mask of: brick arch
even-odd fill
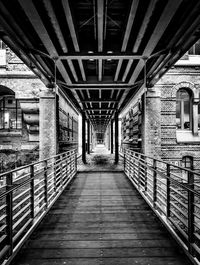
[[[191,157],[194,159],[194,152],[188,151],[183,151],[180,153],[181,159],[182,161],[182,158],[186,156]]]
[[[0,85],[0,96],[9,95],[15,96],[15,92],[13,90],[6,86]]]
[[[199,92],[198,90],[193,83],[189,82],[181,82],[177,84],[174,87],[174,95],[172,96],[176,97],[177,91],[182,88],[188,89],[192,94],[192,98],[196,98]]]

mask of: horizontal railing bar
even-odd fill
[[[0,174],[0,178],[1,178],[9,174],[22,170],[26,168],[29,168],[31,166],[37,165],[43,162],[48,161],[55,158],[60,156],[61,155],[67,154],[69,152],[75,152],[76,150],[77,149],[72,149],[74,150],[67,151],[63,153],[58,154],[52,157],[46,159],[40,160],[36,162],[32,163],[28,165],[22,166],[18,168],[11,170],[7,172],[2,173]]]
[[[15,223],[14,222],[13,229],[14,229],[19,226],[19,224],[32,212],[30,210],[28,211]]]
[[[0,259],[4,257],[7,252],[9,251],[10,247],[9,245],[5,245],[1,251],[0,252]]]
[[[1,226],[0,229],[0,233],[8,226],[5,224]]]
[[[31,204],[30,203],[26,204],[22,209],[19,209],[21,210],[17,212],[13,217],[13,222],[20,214],[21,216],[21,212],[22,214],[26,209],[30,207]]]
[[[178,204],[177,206],[174,202],[170,202],[171,207],[172,206],[181,214],[187,219],[188,219],[187,212],[184,212],[182,208],[181,210],[178,206]],[[172,209],[171,211],[173,212]]]
[[[25,224],[16,234],[13,238],[13,242],[15,243],[16,241],[21,235],[30,224],[31,222],[32,224],[32,219],[29,219]]]
[[[170,221],[182,235],[182,237],[183,235],[185,239],[188,240],[188,236],[180,227],[170,216],[169,219]]]
[[[0,222],[4,220],[7,216],[8,215],[4,214],[0,217]]]
[[[29,195],[26,197],[21,201],[13,207],[13,211],[14,211],[25,202],[28,200],[30,200],[31,196]]]
[[[0,237],[0,244],[2,244],[2,243],[7,237],[7,235],[3,235],[1,236]]]

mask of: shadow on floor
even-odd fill
[[[117,164],[115,164],[115,159],[114,154],[111,154],[109,150],[103,145],[97,145],[92,151],[89,155],[88,153],[86,157],[87,164],[84,164],[81,159],[81,157],[78,161],[78,171],[82,172],[91,171],[123,171],[123,160],[120,156],[119,159],[119,163]]]

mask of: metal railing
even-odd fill
[[[185,252],[195,264],[199,264],[200,258],[200,174],[182,167],[176,166],[136,152],[130,149],[126,149],[124,153],[124,169],[125,173],[143,197],[163,223],[182,247]]]
[[[77,165],[76,150],[71,150],[66,152],[44,160],[25,166],[18,168],[0,175],[0,264],[9,264],[18,251],[29,236],[49,210],[53,204],[60,195],[67,185],[75,175],[77,171]]]

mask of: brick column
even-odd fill
[[[54,91],[48,90],[49,91],[45,91],[41,92],[40,97],[40,104],[39,102],[40,110],[39,119],[40,123],[39,132],[39,139],[40,159],[42,160],[49,157],[56,155],[57,153],[58,144],[57,139],[57,131],[56,124],[57,126],[56,117],[56,95]]]
[[[160,89],[155,87],[148,89],[148,90],[146,94],[146,99],[144,99],[144,107],[143,109],[144,113],[143,118],[144,116],[144,120],[142,135],[142,152],[150,156],[154,156],[158,158],[160,157],[161,151],[161,108]]]

